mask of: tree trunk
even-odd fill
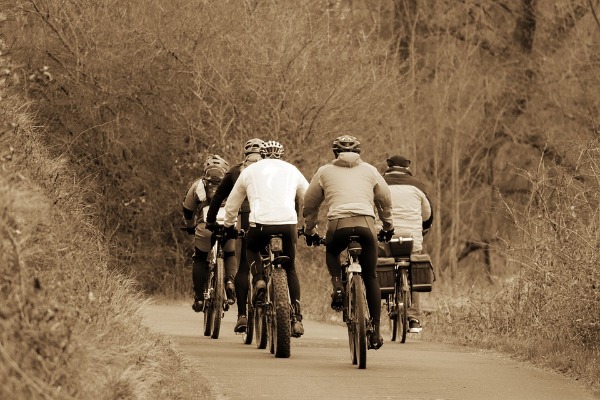
[[[394,0],[394,14],[393,33],[394,37],[393,44],[393,52],[398,55],[402,61],[408,60],[411,55],[411,50],[414,40],[414,33],[416,25],[417,15],[417,0]]]

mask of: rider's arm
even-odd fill
[[[422,218],[423,220],[422,227],[424,231],[428,230],[431,226],[433,221],[433,210],[431,206],[431,203],[425,193],[423,193],[422,200]]]
[[[318,220],[319,207],[324,199],[324,191],[320,181],[322,168],[320,168],[313,177],[304,195],[303,208],[303,215],[305,222],[305,234],[310,235],[316,233],[316,231]]]
[[[382,230],[388,231],[393,228],[392,211],[392,203],[391,192],[389,187],[381,175],[375,173],[376,182],[374,188],[374,200],[378,213],[380,219],[382,223]]]
[[[206,223],[212,223],[216,222],[217,215],[220,208],[223,202],[229,195],[233,188],[234,184],[234,181],[231,168],[224,176],[222,180],[219,184],[211,201],[209,208],[207,212]]]
[[[297,174],[298,176],[298,182],[296,191],[295,206],[297,215],[299,220],[301,219],[302,213],[304,200],[304,196],[309,185],[309,183],[301,172],[298,170]]]
[[[190,187],[187,192],[182,205],[183,213],[184,220],[186,227],[191,228],[194,226],[194,214],[197,208],[200,203],[197,192],[198,185],[202,185],[202,181],[197,179]]]
[[[240,175],[236,181],[227,199],[225,206],[225,213],[224,226],[227,227],[233,226],[234,224],[240,207],[246,197],[246,191],[245,180],[247,168]]]

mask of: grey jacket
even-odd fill
[[[318,169],[312,179],[304,197],[304,216],[307,234],[314,234],[317,228],[319,207],[324,200],[326,204],[328,220],[357,216],[368,216],[375,217],[375,209],[386,231],[393,228],[391,192],[387,184],[375,167],[361,160],[359,154],[350,152],[339,153],[338,158]]]

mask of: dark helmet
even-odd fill
[[[260,152],[262,157],[265,158],[281,159],[284,153],[284,149],[282,144],[276,141],[269,140],[271,141],[264,142],[261,148]]]
[[[343,135],[336,138],[332,145],[332,149],[337,158],[338,153],[344,152],[348,152],[361,153],[361,147],[360,143],[356,137],[347,135]]]
[[[204,163],[203,168],[204,176],[204,180],[213,183],[217,183],[221,181],[228,170],[230,166],[228,162],[217,154],[208,156]]]
[[[247,141],[244,146],[244,154],[245,156],[249,154],[256,153],[260,153],[262,145],[263,145],[264,141],[260,139],[256,138],[254,138]]]

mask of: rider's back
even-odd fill
[[[310,208],[314,204],[318,204],[323,196],[328,208],[327,216],[329,220],[334,219],[350,217],[359,215],[374,216],[374,199],[379,200],[386,197],[389,204],[389,193],[381,188],[386,185],[374,166],[361,160],[360,155],[356,153],[347,152],[341,154],[331,163],[320,167],[313,179],[313,186],[318,184],[321,188],[313,187],[308,189],[305,198],[305,208]]]

